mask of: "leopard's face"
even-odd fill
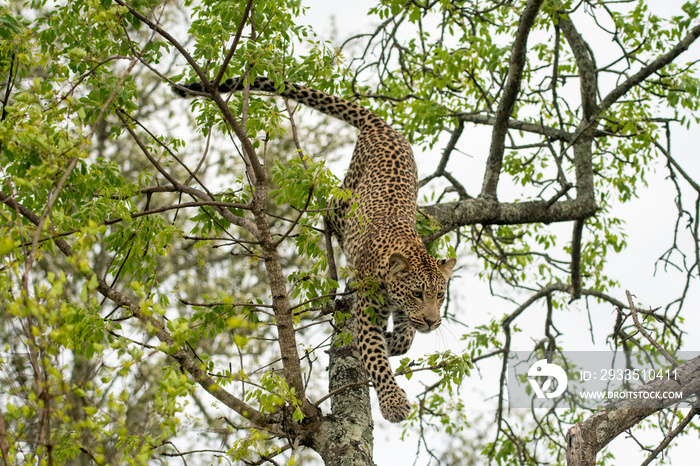
[[[440,308],[445,298],[447,283],[455,263],[455,259],[439,260],[432,257],[425,252],[424,254],[412,254],[408,256],[398,253],[392,254],[388,261],[387,288],[389,299],[405,312],[411,324],[418,332],[427,333],[436,329],[441,324],[441,317]]]

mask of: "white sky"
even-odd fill
[[[655,260],[671,245],[676,213],[673,202],[675,190],[665,178],[668,171],[660,164],[657,173],[647,178],[651,189],[640,190],[640,198],[616,209],[618,217],[625,218],[628,248],[609,261],[606,274],[619,280],[621,287],[608,293],[624,302],[624,290],[629,289],[645,305],[663,305],[679,295],[683,277],[676,273],[654,273]],[[303,4],[310,7],[304,21],[313,26],[320,40],[333,40],[332,32],[337,29],[339,42],[354,34],[371,28],[373,19],[366,17],[366,10],[376,2],[365,0],[339,2],[324,0],[305,0]],[[605,339],[611,330],[614,317],[612,306],[591,304],[591,320],[593,324],[595,344],[591,340],[588,313],[568,311],[565,318],[557,318],[557,328],[566,336],[564,350],[606,350]],[[512,312],[514,305],[491,296],[486,284],[468,276],[468,271],[462,271],[462,278],[451,287],[459,296],[459,315],[470,328],[488,322],[491,316]],[[375,417],[375,462],[379,465],[414,464],[417,438],[413,436],[400,443],[402,427],[392,425],[380,416],[375,396],[372,392]],[[501,362],[495,359],[492,364],[482,364],[462,386],[465,401],[476,419],[482,415],[485,422],[492,422],[495,417],[496,400],[488,398],[496,393]],[[450,170],[462,180],[467,173],[479,188],[491,133],[486,129],[467,125],[465,132],[469,133],[471,158],[462,157],[460,166],[451,165]],[[458,340],[465,329],[454,326],[429,335],[420,335],[408,356],[416,358],[428,352],[449,349],[459,351],[464,343]],[[700,165],[697,155],[696,128],[688,133],[675,127],[673,152],[676,159],[695,180],[700,179]],[[514,343],[513,350],[532,350],[532,336],[541,337],[545,314],[543,306],[530,308],[518,323],[525,330]],[[700,313],[692,312],[699,300],[698,291],[692,291],[685,308],[686,350],[700,350],[687,342],[699,341]],[[618,459],[625,458],[625,464],[640,464],[646,456],[632,440],[625,440],[623,434],[611,446]],[[677,442],[678,446],[670,456],[671,464],[686,464],[696,455],[697,439],[684,438]],[[439,143],[432,153],[415,152],[420,173],[430,173],[441,149]],[[401,379],[400,383],[412,397],[423,388],[414,380]],[[601,49],[595,44],[599,38],[582,30],[582,34],[596,52]],[[647,443],[654,446],[660,439],[659,435],[641,436]],[[696,45],[687,53],[700,57],[700,48]],[[565,241],[570,241],[571,225],[565,227]],[[422,457],[415,464],[428,464],[428,457]],[[393,367],[399,363],[394,358]],[[664,9],[670,6],[664,1]],[[584,308],[582,303],[574,307]],[[680,57],[685,60],[689,55]]]

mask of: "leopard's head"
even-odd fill
[[[419,332],[427,333],[436,329],[441,324],[441,317],[440,308],[445,298],[446,286],[456,262],[456,258],[446,259],[436,259],[431,256],[424,249],[405,255],[399,252],[392,253],[386,263],[387,269],[386,282],[389,298],[406,313],[412,326]]]

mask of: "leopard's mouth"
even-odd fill
[[[433,331],[439,327],[442,321],[434,321],[418,320],[413,320],[412,318],[411,322],[416,331],[420,333],[425,333],[423,334],[429,333]]]

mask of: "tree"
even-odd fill
[[[415,146],[440,155],[421,184],[427,197],[418,226],[431,253],[457,252],[464,276],[476,269],[483,286],[517,301],[515,309],[477,326],[450,306],[444,319],[470,324],[464,354],[447,351],[399,361],[398,374],[428,380],[404,429],[417,431],[431,461],[473,449],[499,464],[562,463],[567,454],[570,464],[612,463],[615,452],[604,449],[608,442],[643,420],[666,436],[648,460],[666,451],[673,438],[697,427],[697,406],[647,405],[591,441],[591,434],[619,405],[592,412],[581,409],[519,417],[505,412],[507,358],[531,309],[544,304],[544,330],[527,333],[535,351],[557,352],[566,346],[556,324],[566,312],[585,312],[595,305],[619,310],[608,323],[610,349],[665,350],[671,356],[683,346],[687,301],[700,265],[698,234],[700,187],[671,149],[672,134],[697,124],[699,82],[685,53],[700,35],[697,1],[666,18],[651,12],[646,2],[597,1],[429,2],[384,0],[369,12],[380,24],[335,49],[297,21],[303,9],[296,0],[187,2],[181,7],[149,0],[80,0],[61,4],[40,1],[2,6],[0,157],[2,161],[0,275],[2,321],[0,451],[4,464],[81,464],[142,463],[176,457],[188,462],[294,463],[320,457],[325,464],[372,464],[373,430],[370,389],[355,348],[351,286],[340,292],[338,275],[351,285],[348,272],[336,265],[322,219],[332,197],[348,197],[326,165],[328,147],[342,146],[332,125],[286,102],[245,92],[223,97],[215,87],[225,77],[267,75],[280,83],[297,82],[360,102],[400,129]],[[673,243],[659,263],[682,271],[684,285],[665,307],[647,311],[622,298],[620,283],[607,273],[607,260],[625,247],[627,235],[615,207],[636,201],[650,172],[662,166],[677,191]],[[472,367],[492,361],[502,365],[493,424],[482,437],[463,428],[472,413],[457,391]],[[491,134],[485,158],[477,159],[484,176],[477,196],[457,158],[479,126]],[[191,79],[208,83],[209,99],[175,100],[168,87]],[[690,398],[699,388],[698,358],[677,365]],[[454,441],[447,451],[429,445],[422,433],[436,425]],[[354,47],[361,51],[346,64],[342,52]]]

